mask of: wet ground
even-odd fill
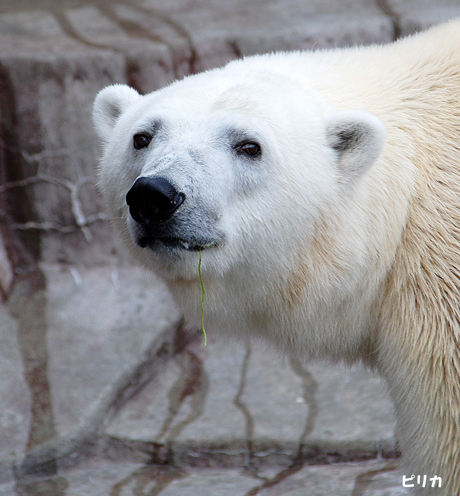
[[[395,470],[391,462],[397,454],[392,409],[383,382],[360,367],[348,368],[283,359],[256,344],[238,345],[211,335],[205,348],[201,333],[185,328],[162,284],[134,268],[117,266],[86,269],[43,264],[16,283],[1,314],[3,380],[0,392],[4,406],[1,421],[5,428],[1,446],[3,482],[0,494],[29,495],[85,494],[85,487],[94,487],[94,494],[204,494],[201,484],[218,494],[277,494],[274,488],[290,484],[295,488],[328,486],[344,479],[344,486],[362,495],[371,483],[400,485],[399,475],[387,476]]]

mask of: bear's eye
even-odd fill
[[[151,136],[150,136],[146,134],[135,134],[133,138],[133,145],[136,150],[138,150],[144,148],[148,146],[151,140]]]
[[[254,142],[248,142],[243,144],[238,148],[238,152],[246,155],[251,158],[255,158],[261,155],[261,149],[260,145]]]

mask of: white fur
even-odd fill
[[[265,338],[289,351],[313,357],[363,361],[383,373],[395,402],[406,473],[443,477],[443,488],[420,493],[450,496],[460,493],[459,454],[460,377],[458,299],[457,265],[460,259],[460,176],[460,24],[453,22],[391,45],[308,53],[284,53],[248,58],[230,63],[226,67],[187,78],[142,98],[127,87],[115,86],[102,91],[95,101],[95,126],[104,146],[99,184],[122,237],[138,259],[165,279],[190,324],[201,325],[197,251],[142,250],[136,243],[142,228],[130,217],[124,196],[139,176],[164,177],[187,197],[175,214],[174,234],[202,246],[214,241],[218,246],[203,249],[203,276],[206,289],[205,317],[208,334],[216,332]],[[255,160],[236,152],[240,142],[259,142],[263,154]],[[133,150],[133,135],[144,132],[153,135],[148,148]]]
[[[125,85],[115,84],[106,88],[98,94],[94,106],[94,113],[93,118],[96,130],[100,138],[105,142],[110,135],[113,128],[116,122],[121,115],[134,101],[138,99],[140,95],[133,89]]]

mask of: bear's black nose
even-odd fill
[[[154,224],[158,224],[169,219],[185,199],[185,194],[177,191],[171,183],[165,179],[160,177],[139,177],[126,195],[126,201],[129,207],[130,214],[135,221],[143,223],[148,226]]]

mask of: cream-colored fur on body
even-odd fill
[[[352,362],[359,359],[378,370],[387,381],[396,411],[399,437],[406,473],[442,477],[442,488],[416,488],[421,494],[460,495],[460,84],[460,22],[454,21],[390,45],[307,53],[275,54],[235,61],[223,68],[187,78],[144,98],[126,87],[114,86],[102,91],[95,102],[95,125],[104,145],[99,184],[120,232],[135,256],[165,279],[190,324],[201,325],[197,251],[137,247],[141,229],[130,217],[124,196],[138,177],[161,175],[183,189],[187,198],[176,214],[195,227],[184,228],[184,240],[200,239],[200,221],[215,246],[196,241],[203,249],[203,276],[206,289],[205,315],[207,331],[265,338],[286,350],[307,356]],[[262,155],[258,160],[235,154],[228,145],[231,133],[215,133],[227,123],[262,142]],[[156,128],[147,150],[132,152],[132,136],[148,128]]]

